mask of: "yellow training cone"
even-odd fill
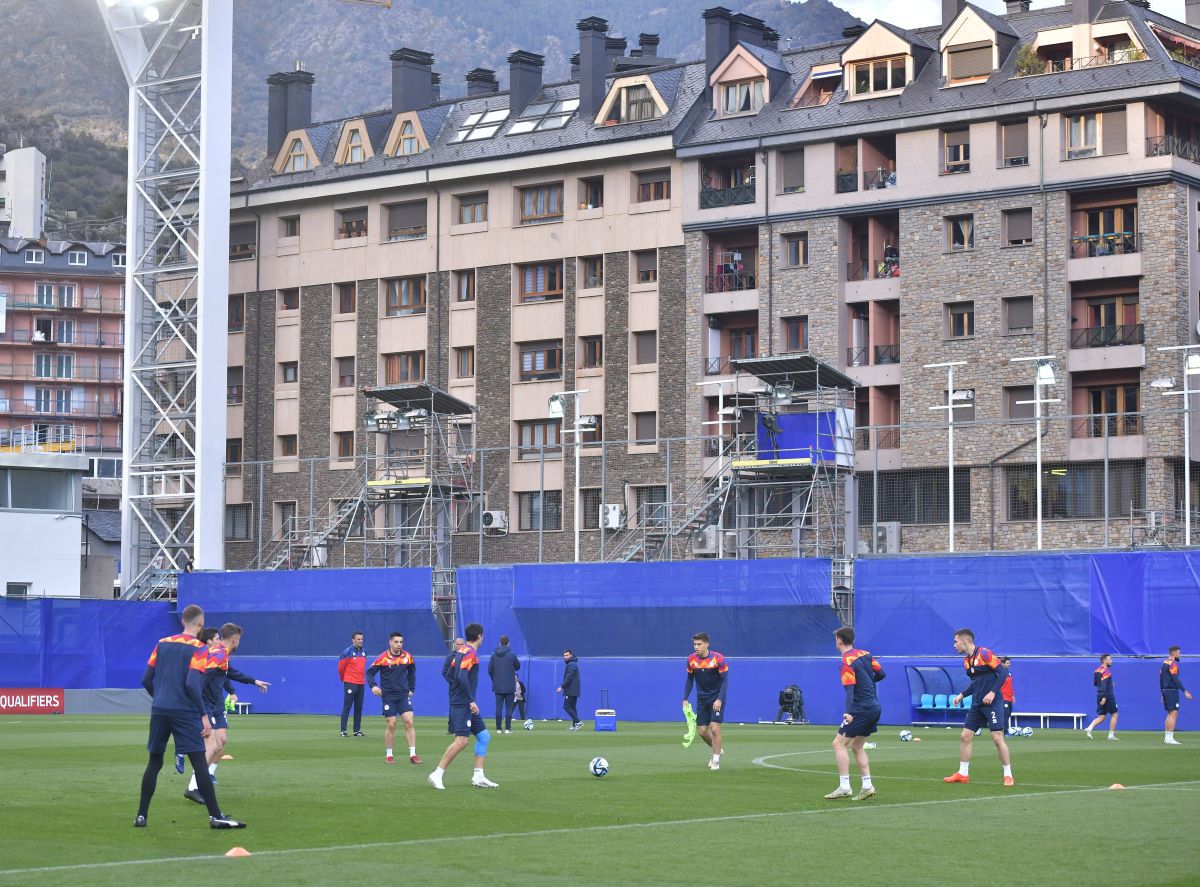
[[[225,857],[248,857],[252,854],[244,848],[239,846],[235,846],[225,853]]]
[[[233,756],[228,754],[224,754],[221,759],[223,761],[229,761],[233,760]]]

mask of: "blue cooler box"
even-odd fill
[[[615,709],[597,709],[594,714],[595,732],[615,732],[617,729],[617,718]]]

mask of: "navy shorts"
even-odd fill
[[[228,722],[227,713],[223,706],[215,710],[208,710],[208,715],[212,729],[228,729]]]
[[[413,710],[408,696],[406,694],[402,696],[384,696],[382,699],[382,715],[386,718],[396,717]]]
[[[980,704],[972,705],[965,718],[964,728],[973,731],[984,727],[994,732],[1002,732],[1005,728],[1006,719],[1002,697],[998,693],[990,705]]]
[[[1106,699],[1106,701],[1101,703],[1098,697],[1097,702],[1097,715],[1109,715],[1118,713],[1118,708],[1115,699]]]
[[[473,714],[467,705],[451,705],[449,711],[449,730],[456,736],[465,737],[473,734],[477,735],[487,729],[482,713]]]
[[[881,708],[863,712],[850,712],[853,720],[848,724],[844,723],[839,727],[838,734],[851,738],[868,736],[877,732],[879,720],[881,716]]]
[[[724,703],[720,710],[714,710],[713,705],[717,700],[705,701],[698,698],[695,712],[697,726],[707,726],[713,723],[719,724],[723,723],[724,713]]]
[[[151,715],[147,747],[149,754],[164,754],[169,738],[174,738],[175,754],[186,754],[206,751],[202,731],[201,716],[193,711],[189,712],[175,711],[170,712],[152,711]]]
[[[1162,689],[1162,699],[1165,711],[1170,712],[1179,710],[1179,691],[1175,689]]]

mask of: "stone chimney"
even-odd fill
[[[606,62],[605,47],[606,34],[609,28],[608,21],[597,17],[589,17],[578,22],[576,26],[580,36],[579,71],[579,93],[581,114],[593,119],[598,114],[605,97]]]
[[[768,27],[763,29],[763,48],[770,50],[778,50],[781,37],[780,33],[774,29]]]
[[[730,49],[739,42],[743,42],[753,46],[762,47],[765,27],[764,21],[755,17],[742,13],[732,15],[732,24],[730,44]]]
[[[519,50],[510,54],[507,58],[510,68],[509,84],[510,100],[510,114],[517,117],[540,92],[542,87],[542,69],[544,65],[544,56]]]
[[[628,44],[626,38],[612,37],[606,37],[605,43],[606,68],[610,71],[616,70],[619,60],[623,58]]]
[[[467,97],[478,97],[493,94],[499,91],[499,84],[492,69],[476,68],[466,74],[467,90]]]
[[[294,71],[276,73],[267,78],[269,90],[268,103],[268,135],[267,148],[269,156],[277,154],[289,132],[308,127],[311,123],[312,88],[315,81],[314,74],[298,69]]]
[[[1006,12],[1010,15],[1030,11],[1031,0],[1006,0]]]
[[[433,55],[409,48],[402,48],[390,54],[392,65],[392,109],[393,113],[415,110],[426,107],[433,101],[432,74]]]
[[[943,29],[949,26],[954,19],[959,15],[965,5],[966,0],[942,0],[942,25]]]
[[[732,47],[733,15],[727,8],[718,6],[707,9],[701,14],[705,24],[705,49],[706,75],[710,75],[727,55]]]
[[[641,58],[656,58],[660,41],[660,37],[656,34],[643,33],[639,35],[638,40]]]
[[[1104,0],[1072,0],[1071,4],[1073,13],[1072,18],[1073,24],[1089,24],[1094,22],[1104,4]]]

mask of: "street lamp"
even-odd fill
[[[550,396],[548,402],[548,414],[550,418],[564,419],[565,404],[568,397],[574,397],[574,426],[573,430],[575,447],[574,470],[575,477],[573,519],[574,541],[574,560],[577,564],[580,560],[580,534],[581,528],[580,497],[580,457],[581,443],[580,436],[583,430],[596,428],[596,416],[581,417],[580,396],[589,392],[587,389],[557,392]],[[542,489],[542,515],[544,521],[545,505],[544,499],[545,491]]]
[[[1191,388],[1189,382],[1190,378],[1200,374],[1200,353],[1195,353],[1194,349],[1200,349],[1200,344],[1176,346],[1164,346],[1157,348],[1159,352],[1175,351],[1184,352],[1183,387],[1178,391],[1173,390],[1177,384],[1175,378],[1159,378],[1151,382],[1151,386],[1160,390],[1160,396],[1183,396],[1183,456],[1184,478],[1184,544],[1189,547],[1191,543],[1190,432],[1190,395],[1200,392],[1200,388]]]
[[[1029,401],[1016,401],[1018,405],[1031,404],[1035,405],[1036,441],[1036,524],[1037,550],[1043,550],[1042,512],[1042,474],[1041,465],[1042,441],[1041,404],[1058,403],[1060,398],[1042,398],[1041,393],[1042,386],[1051,386],[1057,384],[1054,372],[1055,355],[1043,355],[1033,357],[1011,358],[1010,363],[1033,362],[1035,366],[1034,398]]]
[[[972,406],[973,396],[969,391],[955,391],[953,380],[955,366],[966,365],[967,361],[952,361],[925,365],[926,369],[946,368],[947,372],[946,404],[932,406],[928,409],[946,411],[948,427],[948,551],[952,554],[955,550],[954,534],[955,522],[954,434],[954,409]]]

